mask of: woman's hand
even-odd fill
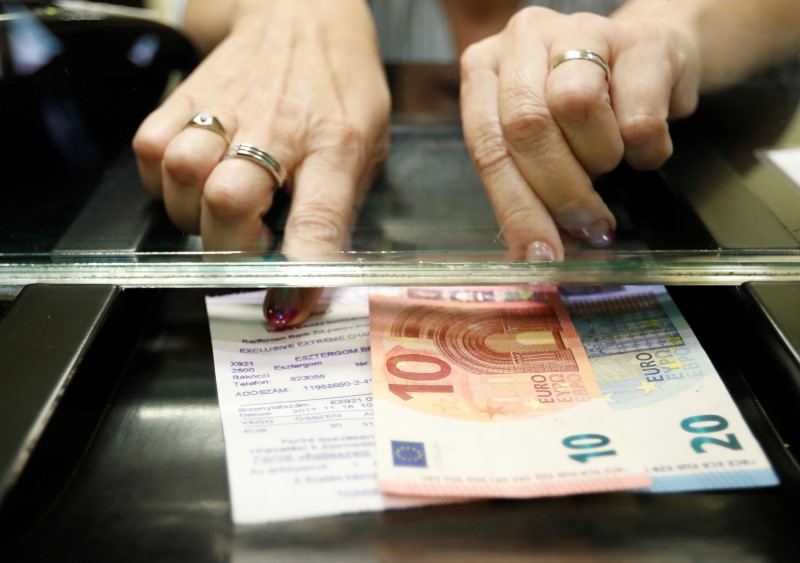
[[[700,77],[699,62],[691,36],[669,22],[607,18],[586,13],[565,15],[543,8],[526,8],[513,16],[503,31],[469,47],[462,56],[461,110],[465,135],[473,161],[486,188],[513,258],[533,260],[562,260],[565,248],[559,231],[601,245],[613,240],[616,220],[593,186],[591,179],[616,167],[623,158],[636,169],[657,169],[672,153],[667,118],[689,115],[696,107]],[[608,75],[600,60],[572,59],[553,66],[558,57],[569,50],[587,50],[600,56],[609,65]]]
[[[293,196],[281,251],[292,260],[320,259],[343,249],[360,203],[388,149],[390,100],[369,8],[364,0],[315,1],[311,0],[238,0],[230,2],[230,32],[168,99],[143,122],[133,141],[143,185],[163,200],[168,214],[176,226],[189,233],[200,233],[205,250],[265,250],[271,238],[261,219],[271,206],[278,183],[266,168],[246,158],[224,158],[231,145],[250,143],[274,157],[288,175],[286,187]],[[301,322],[309,314],[318,291],[283,291],[270,302],[274,324],[284,326]],[[185,126],[200,113],[217,118],[229,138],[208,128]]]

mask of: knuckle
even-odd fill
[[[596,29],[601,26],[606,27],[612,21],[607,18],[591,12],[580,11],[568,15],[570,23],[576,29]]]
[[[311,204],[305,206],[290,216],[286,224],[287,238],[291,237],[296,243],[299,241],[317,248],[323,247],[340,249],[344,238],[345,230],[343,218],[334,213],[323,204]]]
[[[628,160],[631,165],[638,169],[653,169],[657,168],[666,162],[672,154],[672,143],[670,139],[667,120],[651,115],[639,115],[626,120],[620,124],[620,130],[626,149],[626,153],[632,155]]]
[[[238,220],[251,216],[257,207],[246,197],[235,183],[225,180],[216,180],[207,184],[203,192],[203,200],[204,204],[208,210],[214,217],[225,220]]]
[[[357,152],[364,152],[369,144],[368,126],[345,119],[338,119],[334,121],[321,122],[316,125],[313,146],[313,150],[335,151],[342,154]]]
[[[532,28],[543,25],[545,21],[555,15],[555,12],[543,7],[537,6],[532,6],[519,10],[510,17],[507,26],[508,30],[512,32],[530,33]]]
[[[342,162],[355,163],[359,166],[365,165],[375,153],[384,150],[383,129],[378,136],[367,127],[348,121],[339,121],[333,124],[322,126],[317,130],[317,135],[309,152],[319,155],[327,154],[338,159]]]
[[[508,238],[521,243],[520,233],[523,233],[531,227],[532,223],[532,219],[535,215],[534,211],[525,206],[515,206],[507,210],[503,218],[503,231]]]
[[[149,128],[142,126],[136,132],[132,140],[132,147],[134,152],[139,159],[146,162],[160,162],[163,158],[165,150],[169,140],[155,133]]]
[[[205,181],[207,175],[206,162],[198,154],[187,147],[170,145],[164,153],[163,160],[163,165],[166,175],[176,183],[180,185],[189,185],[193,186],[200,185]]]
[[[619,125],[622,137],[626,144],[636,146],[640,146],[651,143],[662,138],[668,134],[668,126],[665,119],[649,114],[639,114],[622,120]]]
[[[546,106],[531,99],[529,94],[517,94],[511,91],[507,99],[514,100],[507,110],[501,113],[500,120],[500,125],[505,138],[513,145],[517,145],[534,141],[540,138],[553,128],[555,124],[554,119],[550,111]]]
[[[339,121],[327,130],[323,135],[323,144],[339,149],[346,152],[350,152],[363,149],[367,144],[366,140],[367,136],[365,131],[358,125],[350,121]]]
[[[584,119],[590,114],[599,110],[603,105],[608,103],[608,96],[606,90],[593,83],[584,83],[564,85],[557,81],[553,84],[549,85],[547,95],[549,108],[557,119],[569,121],[576,121]]]
[[[482,67],[482,63],[485,57],[486,44],[485,40],[480,42],[470,44],[461,54],[459,62],[463,79],[468,79],[473,71]]]
[[[486,126],[481,130],[475,131],[468,139],[469,147],[475,168],[481,173],[490,173],[503,164],[510,158],[508,149],[502,137],[498,135],[494,128]]]

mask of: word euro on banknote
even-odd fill
[[[642,464],[596,382],[585,351],[555,287],[517,287],[465,288],[399,288],[370,294],[370,319],[379,486],[385,493],[463,497],[531,497],[648,487],[650,481]]]
[[[563,298],[586,350],[597,380],[608,403],[629,435],[652,478],[652,492],[662,492],[766,486],[777,484],[778,480],[762,450],[747,426],[726,388],[697,339],[663,286],[617,286],[562,290]]]

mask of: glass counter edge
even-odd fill
[[[655,284],[680,285],[737,285],[752,281],[800,282],[800,250],[766,254],[754,251],[594,253],[564,262],[514,262],[474,258],[469,261],[421,255],[400,256],[395,254],[367,259],[351,256],[349,261],[321,262],[289,262],[268,257],[242,259],[241,255],[211,256],[204,254],[182,255],[77,255],[26,257],[4,262],[0,254],[0,286],[17,286],[35,283],[104,283],[130,287],[224,287],[404,285],[551,284]]]

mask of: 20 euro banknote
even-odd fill
[[[474,497],[532,497],[647,487],[651,482],[627,435],[611,409],[592,372],[590,362],[555,287],[511,287],[465,288],[399,288],[370,294],[370,319],[378,472],[381,491],[398,494]]]
[[[587,352],[595,375],[606,400],[633,442],[652,479],[651,491],[666,492],[777,485],[778,480],[770,464],[696,337],[664,287],[657,286],[586,287],[576,291],[563,290],[563,298]]]

